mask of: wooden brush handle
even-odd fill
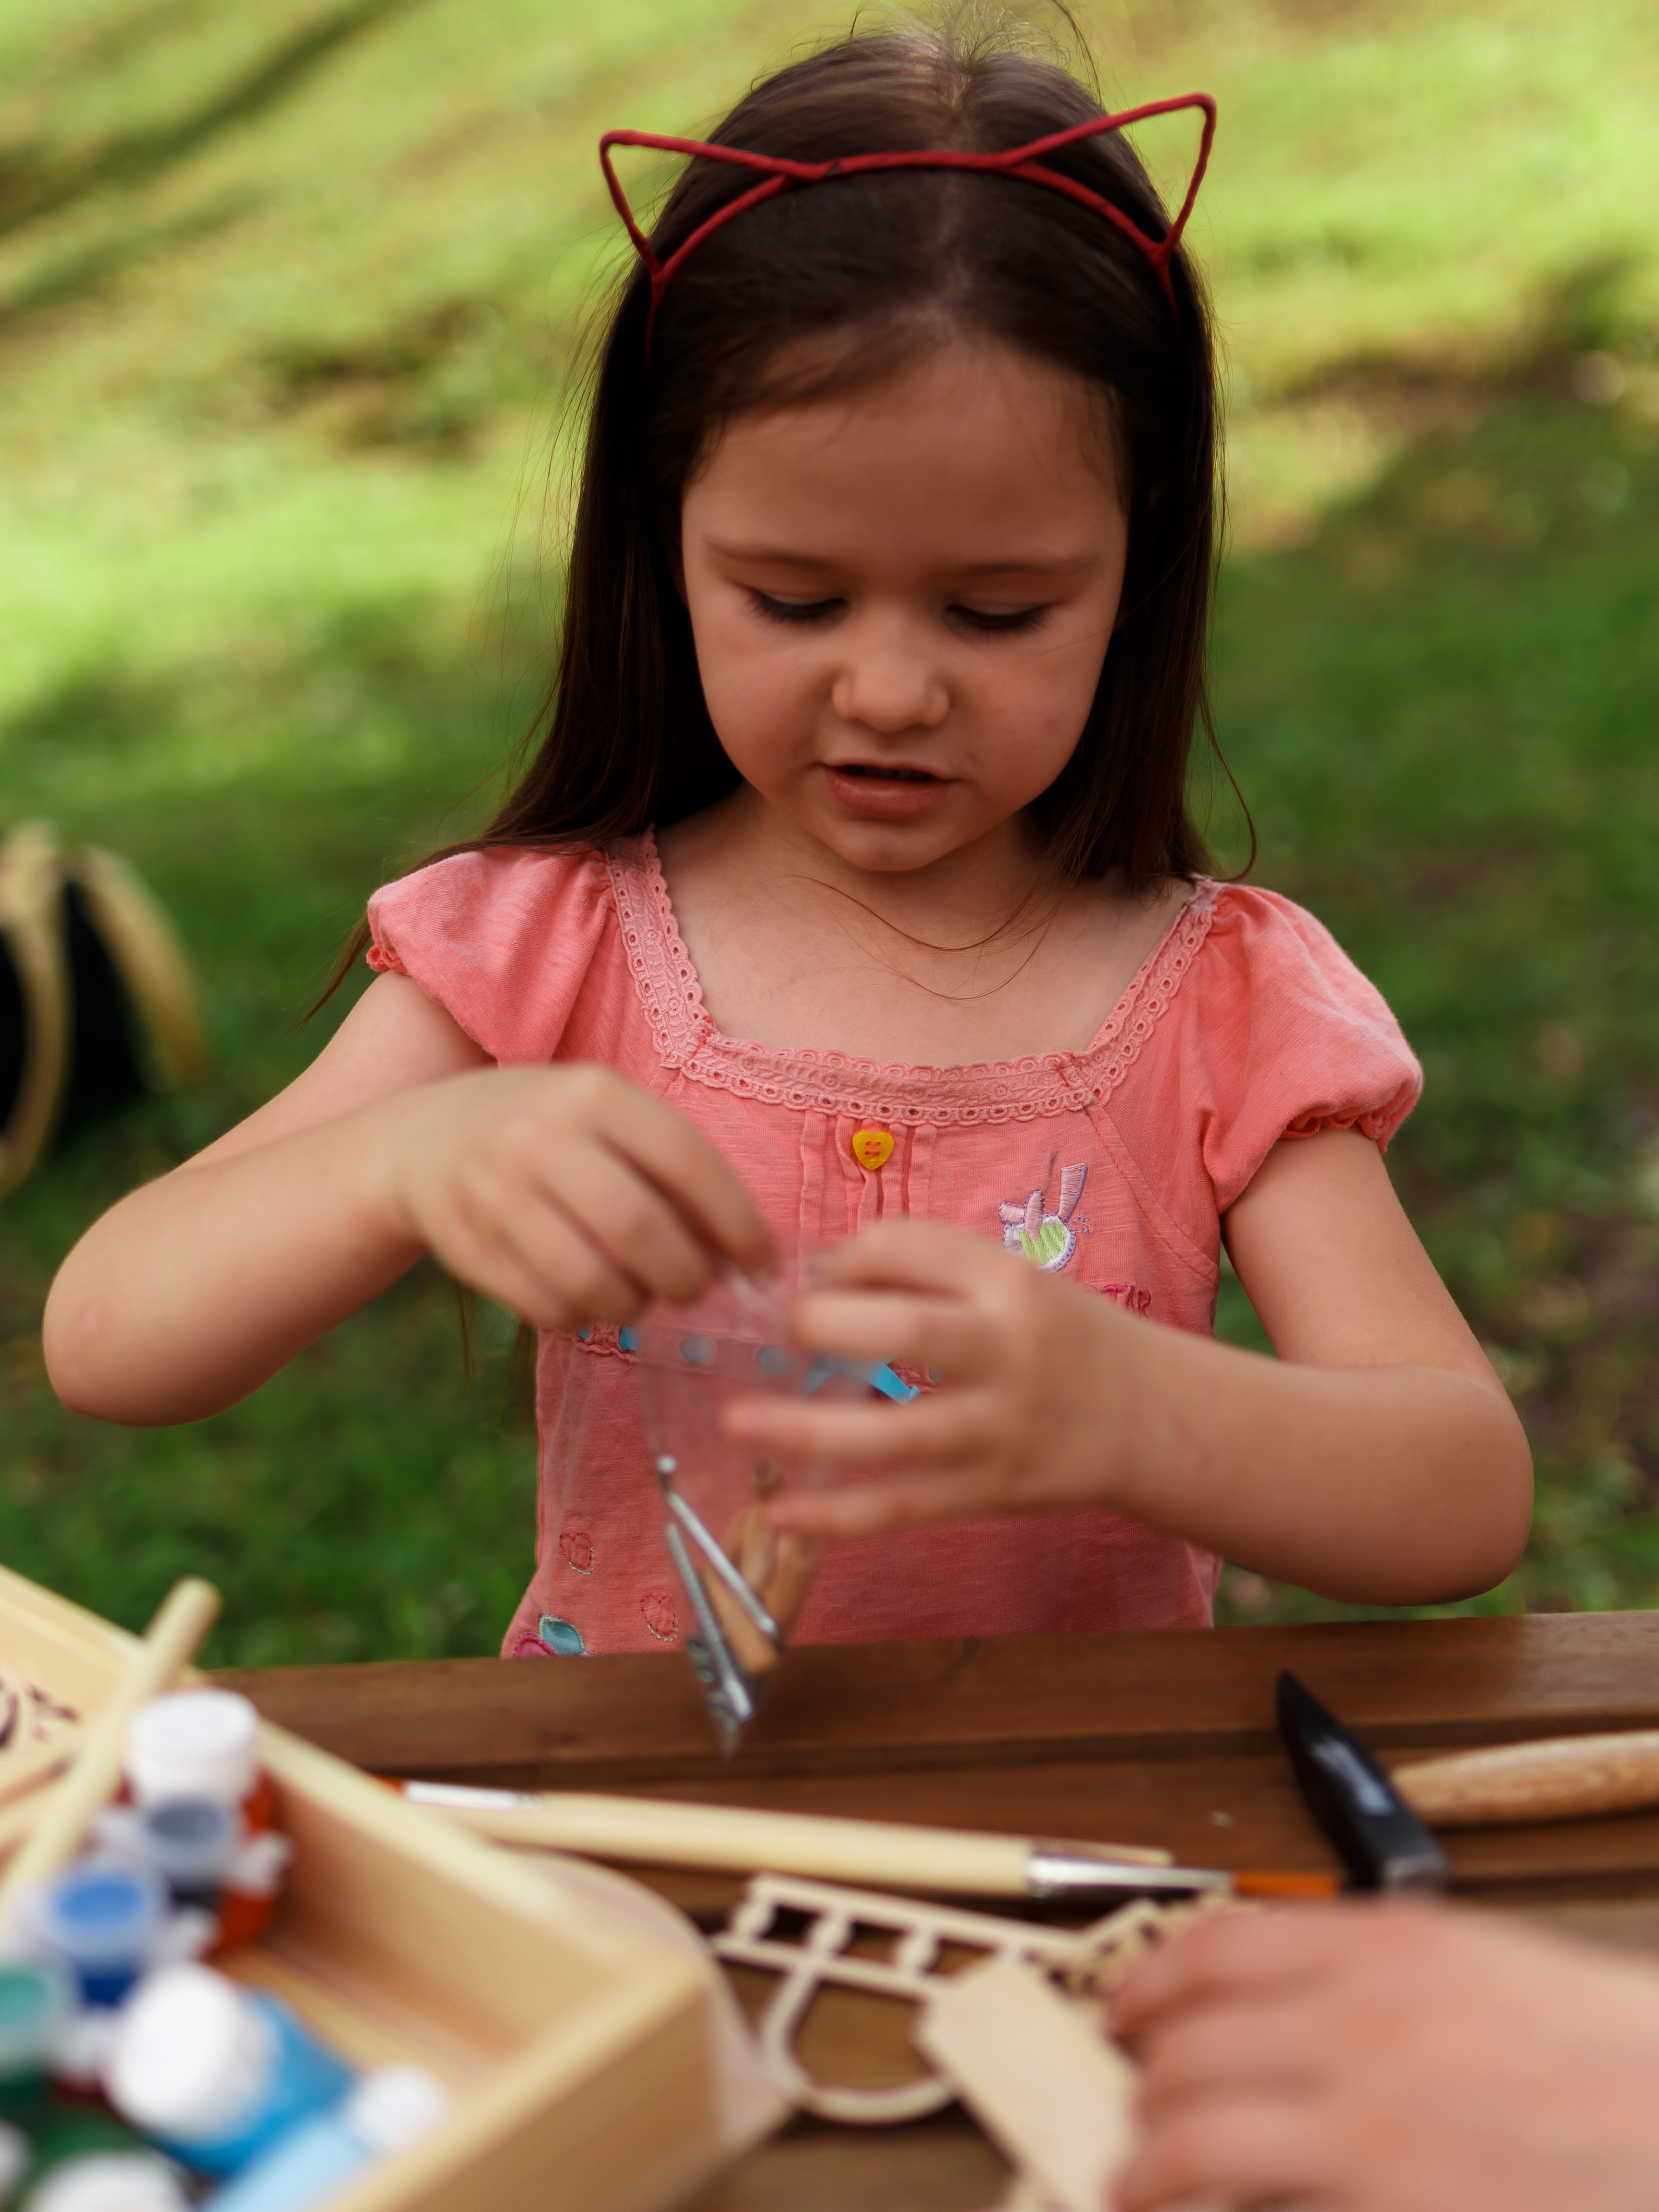
[[[1575,1736],[1514,1744],[1413,1762],[1393,1768],[1392,1779],[1413,1808],[1433,1826],[1462,1826],[1559,1820],[1659,1805],[1659,1730]]]
[[[501,1844],[549,1848],[610,1860],[746,1872],[759,1869],[866,1886],[892,1886],[950,1893],[1015,1896],[1027,1894],[1033,1842],[1027,1838],[648,1799],[553,1791],[528,1804],[495,1807],[437,1802],[434,1808]],[[1129,1863],[1167,1864],[1169,1853],[1097,1844],[1084,1847]]]
[[[220,1610],[220,1595],[210,1583],[192,1577],[177,1582],[151,1622],[116,1688],[85,1729],[75,1762],[41,1808],[37,1822],[0,1880],[0,1936],[4,1934],[21,1892],[50,1880],[76,1850],[94,1814],[114,1793],[120,1778],[126,1726],[138,1706],[167,1690],[198,1649]]]

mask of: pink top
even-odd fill
[[[501,849],[447,858],[380,890],[370,903],[374,967],[407,974],[500,1064],[603,1061],[652,1091],[704,1130],[733,1162],[777,1232],[829,1241],[891,1212],[943,1218],[990,1237],[1158,1323],[1209,1334],[1213,1323],[1221,1218],[1280,1138],[1357,1127],[1382,1147],[1417,1100],[1421,1073],[1385,1002],[1310,915],[1273,892],[1201,881],[1085,1050],[958,1067],[884,1066],[805,1048],[778,1049],[725,1036],[708,1016],[648,833],[588,858]],[[985,1516],[832,1547],[798,1624],[799,1640],[832,1641],[1208,1626],[1220,1562],[1213,1553],[1102,1507],[1027,1516]],[[680,1639],[684,1607],[672,1580],[634,1377],[615,1329],[595,1328],[586,1340],[544,1333],[537,1366],[540,1468],[537,1570],[504,1641],[507,1656],[650,1648]],[[873,1171],[857,1163],[849,1139],[872,1127],[892,1133],[891,1154]]]

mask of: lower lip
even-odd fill
[[[896,821],[916,819],[936,811],[945,803],[953,787],[950,779],[913,781],[848,775],[828,765],[823,771],[830,794],[848,811],[870,819]]]

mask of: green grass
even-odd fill
[[[191,1430],[120,1432],[64,1413],[40,1373],[38,1310],[53,1266],[87,1219],[268,1095],[316,1048],[297,1018],[373,884],[477,817],[546,669],[564,479],[556,426],[579,316],[619,259],[592,145],[605,124],[695,129],[750,79],[842,20],[787,0],[619,0],[599,15],[560,0],[376,0],[223,9],[202,0],[12,0],[0,28],[0,823],[43,813],[135,859],[178,915],[204,974],[216,1054],[206,1086],[86,1133],[0,1210],[0,1555],[131,1625],[184,1566],[206,1568],[228,1591],[215,1656],[261,1662],[491,1650],[531,1556],[534,1452],[497,1315],[467,1379],[448,1285],[422,1272],[232,1413]],[[1312,904],[1389,993],[1426,1060],[1430,1094],[1393,1156],[1419,1226],[1527,1409],[1545,1482],[1528,1563],[1487,1605],[1646,1603],[1659,1583],[1659,1386],[1649,1341],[1659,1301],[1659,1018],[1656,1007],[1659,542],[1659,258],[1648,213],[1659,201],[1659,21],[1617,0],[1562,24],[1539,0],[1315,7],[1307,0],[1168,0],[1090,18],[1109,95],[1126,100],[1205,83],[1223,102],[1216,160],[1192,236],[1213,271],[1229,350],[1234,528],[1217,656],[1222,729],[1263,832],[1260,877]],[[1224,1603],[1239,1619],[1335,1610],[1235,1575]],[[1144,141],[1166,180],[1179,174],[1191,133],[1171,124]],[[1235,1285],[1224,1326],[1254,1326]]]

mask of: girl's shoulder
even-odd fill
[[[1400,1037],[1399,1025],[1383,997],[1315,915],[1281,894],[1249,884],[1205,884],[1200,893],[1211,900],[1205,959],[1198,971],[1206,988],[1197,994],[1211,1018],[1224,1012],[1230,1001],[1261,1011],[1273,1003],[1323,1008],[1348,1021],[1377,1024],[1387,1034]]]
[[[1180,1041],[1173,1079],[1201,1125],[1203,1151],[1223,1211],[1247,1184],[1273,1142],[1329,1128],[1356,1128],[1384,1146],[1421,1095],[1421,1068],[1385,998],[1314,915],[1282,895],[1250,885],[1205,884],[1191,904],[1208,923],[1170,1002]]]
[[[370,967],[409,976],[447,1012],[491,1056],[504,1063],[543,1060],[562,1033],[577,994],[617,928],[610,866],[606,854],[499,846],[472,848],[441,858],[382,887],[369,900]]]

